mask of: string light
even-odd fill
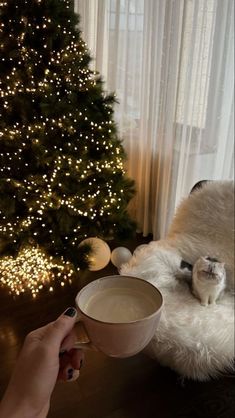
[[[48,257],[41,249],[34,247],[25,247],[18,253],[17,257],[7,256],[0,259],[0,281],[1,285],[8,288],[10,293],[17,295],[24,293],[30,292],[34,298],[35,298],[42,289],[49,287],[49,291],[53,291],[53,287],[51,283],[56,281],[57,277],[63,277],[61,284],[63,287],[66,281],[71,281],[71,277],[74,271],[68,262],[65,262],[62,257],[57,263],[52,257]]]
[[[0,63],[6,67],[6,73],[0,76],[0,120],[4,121],[0,126],[0,140],[3,145],[0,154],[0,164],[1,186],[9,190],[10,199],[14,201],[16,215],[11,215],[1,207],[0,214],[0,237],[15,244],[20,242],[22,236],[31,236],[36,239],[43,233],[48,233],[52,244],[56,242],[54,228],[48,220],[48,213],[59,208],[75,219],[71,229],[60,238],[68,245],[77,245],[79,240],[76,234],[85,235],[82,221],[95,223],[120,210],[124,194],[116,185],[114,176],[124,176],[123,151],[116,138],[114,122],[111,117],[113,112],[112,107],[102,91],[97,95],[100,87],[98,73],[89,69],[87,62],[89,55],[87,46],[76,31],[72,33],[69,19],[60,24],[45,15],[44,6],[42,0],[35,0],[42,14],[39,19],[31,19],[25,16],[19,16],[19,10],[16,18],[9,19],[4,23],[0,23],[1,53]],[[11,257],[0,260],[0,273],[2,283],[9,287],[11,292],[19,294],[29,289],[36,295],[41,284],[37,283],[36,274],[36,266],[42,269],[41,278],[44,284],[54,279],[50,260],[46,263],[46,255],[37,250],[29,248],[21,251],[16,259]],[[90,102],[81,109],[73,98],[78,94],[86,94],[90,91],[102,101],[102,113],[94,111],[91,117]],[[32,110],[29,120],[24,117],[17,119],[12,114],[15,102],[22,99]],[[67,43],[59,51],[48,40],[48,31],[54,30],[56,24]],[[64,109],[48,116],[46,112],[41,112],[35,104],[42,103],[53,108],[55,101]],[[41,46],[38,50],[26,41],[29,34],[31,40],[40,38]],[[15,43],[14,58],[7,52],[13,39]],[[0,1],[0,7],[8,7],[8,2]],[[69,9],[71,2],[67,0],[61,0]],[[20,263],[25,263],[26,274],[20,268]],[[71,193],[69,187],[73,182],[76,186]],[[40,168],[35,175],[35,163]],[[10,117],[11,123],[5,123]]]

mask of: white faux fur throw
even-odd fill
[[[178,208],[168,235],[164,240],[154,241],[136,251],[129,263],[122,266],[120,273],[140,277],[151,282],[158,287],[163,296],[164,304],[161,320],[154,338],[150,343],[146,351],[163,365],[170,367],[185,377],[200,380],[206,380],[212,377],[218,377],[221,373],[233,370],[234,350],[234,294],[233,290],[234,278],[234,187],[233,182],[212,182],[205,184],[203,188],[192,193]],[[189,282],[186,278],[189,274],[180,267],[182,259],[192,264],[200,255],[209,255],[226,262],[228,288],[215,305],[201,306],[200,302],[192,294]]]

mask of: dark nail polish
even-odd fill
[[[81,359],[80,362],[79,370],[82,368],[83,364],[83,359]]]
[[[67,372],[68,380],[71,380],[72,379],[74,370],[71,368],[70,370],[69,368]]]
[[[71,317],[74,317],[75,316],[77,312],[75,308],[71,307],[67,309],[64,313],[64,315]]]
[[[61,357],[68,351],[64,350],[61,350],[59,353],[59,357]]]

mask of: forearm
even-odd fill
[[[0,418],[46,418],[49,408],[49,403],[40,411],[36,411],[33,407],[28,399],[20,398],[15,394],[7,390],[0,404]]]

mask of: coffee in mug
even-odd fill
[[[109,323],[126,323],[142,319],[151,315],[156,311],[156,305],[152,299],[146,294],[135,289],[119,287],[118,282],[116,287],[100,290],[89,298],[83,308],[85,314],[97,320]]]

